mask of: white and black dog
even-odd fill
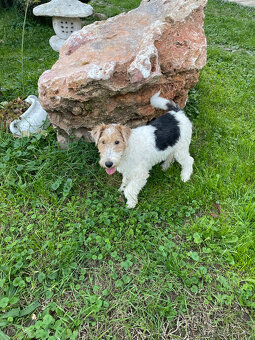
[[[98,147],[100,154],[100,165],[106,169],[107,174],[112,175],[116,170],[123,175],[122,183],[119,190],[124,192],[127,202],[128,208],[134,208],[138,200],[137,198],[140,191],[146,183],[149,176],[149,172],[154,165],[163,161],[162,168],[165,171],[175,159],[182,167],[181,178],[184,183],[189,180],[193,170],[193,159],[189,153],[189,146],[191,141],[192,131],[192,124],[188,118],[180,108],[172,101],[159,97],[160,91],[151,97],[150,103],[154,107],[169,111],[160,117],[152,121],[147,125],[132,129],[124,125],[116,124],[112,124],[108,125],[102,124],[94,128],[91,133]]]

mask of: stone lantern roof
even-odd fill
[[[48,3],[44,4],[38,6],[34,8],[33,13],[34,15],[39,16],[63,17],[75,18],[80,17],[78,18],[86,17],[92,14],[93,10],[92,6],[83,3],[77,0],[52,0]]]

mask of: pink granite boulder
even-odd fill
[[[90,140],[88,131],[99,123],[118,123],[127,124],[132,127],[141,125],[163,113],[151,107],[149,103],[150,97],[160,89],[163,96],[177,102],[181,107],[185,106],[189,89],[195,86],[198,80],[199,72],[206,63],[206,40],[203,28],[205,0],[143,0],[138,8],[109,19],[105,21],[96,22],[71,35],[60,51],[59,59],[51,69],[43,73],[39,80],[39,98],[42,105],[47,112],[53,125],[57,127],[59,143],[67,143],[69,136],[81,137]]]

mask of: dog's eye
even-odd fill
[[[119,141],[115,141],[115,144],[119,144]]]
[[[102,144],[105,144],[105,141],[102,141]]]

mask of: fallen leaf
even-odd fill
[[[218,214],[221,214],[222,210],[221,212],[221,207],[219,203],[215,203],[216,208],[218,212]]]
[[[214,218],[217,218],[218,216],[218,214],[214,213],[209,214]]]
[[[125,202],[122,196],[120,195],[119,194],[118,200],[123,203]]]

